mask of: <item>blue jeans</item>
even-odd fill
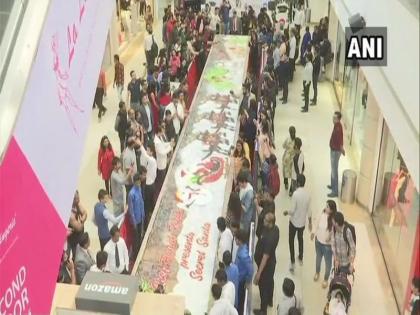
[[[324,257],[325,263],[325,269],[324,280],[326,281],[329,279],[330,273],[332,266],[332,250],[331,245],[326,245],[321,243],[316,239],[315,239],[316,261],[316,273],[318,274],[320,273],[321,265],[322,258]]]
[[[229,22],[224,22],[224,35],[226,35],[230,33],[229,30],[230,22],[228,21]]]
[[[339,160],[341,155],[340,151],[331,150],[330,152],[331,168],[331,188],[332,194],[334,194],[338,196],[338,172]]]

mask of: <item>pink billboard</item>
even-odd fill
[[[89,124],[92,104],[112,13],[115,8],[115,0],[77,0],[63,1],[55,0],[50,2],[49,8],[38,46],[37,53],[32,66],[20,110],[9,146],[0,167],[0,314],[48,314],[50,310],[61,255],[64,244],[73,195],[76,188],[85,137]]]

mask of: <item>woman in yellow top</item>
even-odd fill
[[[287,191],[289,186],[288,183],[288,179],[292,177],[293,158],[295,153],[294,146],[294,144],[296,136],[296,131],[294,126],[290,126],[289,129],[289,137],[284,141],[283,145],[283,149],[285,150],[282,158],[283,170],[284,182],[285,188]]]

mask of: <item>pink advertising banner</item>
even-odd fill
[[[61,256],[66,235],[66,228],[71,208],[72,199],[76,188],[86,133],[88,129],[94,95],[105,46],[106,38],[115,4],[115,0],[51,0],[36,54],[26,86],[26,90],[11,141],[0,167],[0,314],[49,314]]]

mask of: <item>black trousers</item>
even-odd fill
[[[307,83],[304,80],[304,109],[307,110],[308,110],[309,104],[309,97],[311,82]]]
[[[316,105],[317,101],[318,89],[317,90],[318,80],[318,76],[313,76],[312,80],[313,84],[313,90],[314,92],[313,101]]]
[[[154,183],[151,185],[145,185],[144,192],[144,203],[146,215],[146,229],[150,221],[151,216],[153,212],[155,204],[155,185]]]
[[[168,169],[161,170],[157,169],[157,176],[155,182],[155,199],[156,201],[160,193],[164,181],[166,174],[166,170]]]
[[[293,265],[295,262],[295,252],[294,243],[296,232],[297,234],[299,250],[299,257],[298,255],[299,260],[303,260],[303,233],[305,229],[305,227],[299,228],[295,227],[290,221],[289,224],[289,247],[291,262]]]
[[[259,288],[260,298],[261,302],[261,306],[260,308],[262,312],[267,312],[268,305],[273,305],[274,282],[275,262],[268,262],[262,273],[258,284]]]
[[[111,238],[109,237],[110,238],[103,239],[99,239],[100,243],[101,251],[103,251],[104,247],[106,244]]]
[[[112,193],[110,183],[110,179],[106,180],[104,180],[105,184],[105,187],[107,192],[111,197],[112,195]]]
[[[135,260],[137,257],[139,250],[141,246],[142,241],[144,234],[144,222],[140,222],[142,223],[137,224],[135,228],[135,233],[133,243],[133,247],[132,258],[135,262]]]
[[[139,15],[142,16],[145,14],[146,6],[146,1],[140,1]]]
[[[295,69],[295,59],[293,58],[289,58],[289,63],[290,77],[290,81],[294,81],[293,80]]]
[[[96,88],[95,96],[94,99],[94,103],[93,107],[95,107],[95,103],[97,105],[99,110],[98,114],[98,118],[101,118],[103,114],[104,112],[105,114],[106,109],[103,104],[104,89],[102,88]]]
[[[121,154],[122,154],[125,148],[125,142],[126,138],[125,134],[119,134],[120,146]]]
[[[243,280],[243,282],[239,282],[238,293],[238,313],[239,315],[243,315],[244,313],[245,291],[246,293],[246,284]]]

